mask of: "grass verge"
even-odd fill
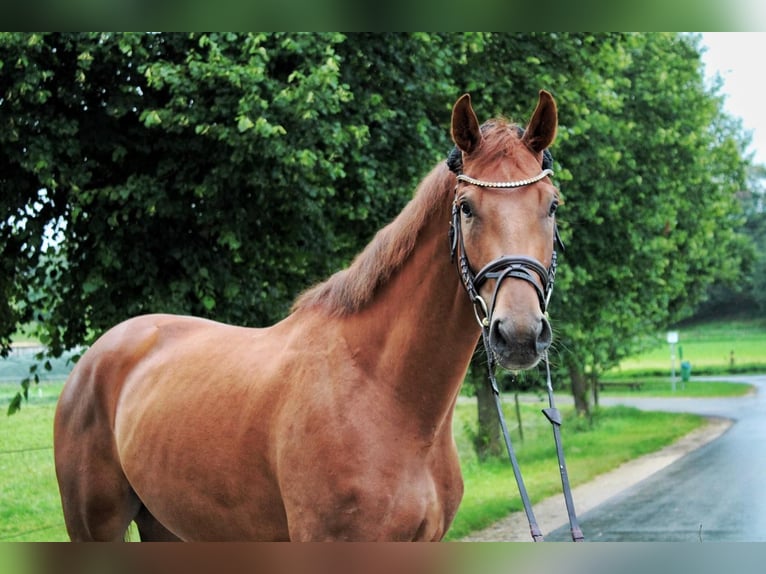
[[[631,407],[597,408],[591,421],[576,417],[571,406],[559,408],[564,416],[562,434],[570,481],[573,487],[587,482],[627,461],[662,448],[705,423],[700,416],[640,411]],[[510,463],[504,459],[481,463],[477,460],[468,441],[469,431],[475,424],[475,405],[463,404],[456,409],[456,438],[460,452],[465,485],[464,497],[454,522],[447,536],[447,540],[456,540],[485,527],[522,508]],[[534,504],[561,491],[561,484],[551,427],[540,411],[546,404],[522,404],[523,444],[519,439],[518,430],[511,433],[526,487]],[[516,420],[512,404],[504,404],[504,409],[509,425]]]
[[[20,387],[16,384],[0,384],[0,469],[0,542],[45,541],[67,541],[55,475],[53,456],[53,419],[56,401],[63,384],[43,382],[30,388],[29,402],[24,404],[19,412],[11,416],[6,416],[7,404]]]
[[[601,386],[599,392],[600,396],[611,397],[662,397],[669,398],[692,397],[696,398],[715,397],[734,397],[743,396],[753,392],[753,387],[745,383],[735,383],[723,381],[697,381],[693,379],[685,383],[678,379],[674,387],[669,377],[633,376],[624,376],[612,377],[600,381]],[[641,386],[632,390],[624,385],[632,383]]]

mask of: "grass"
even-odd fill
[[[629,407],[598,408],[591,422],[576,418],[571,407],[560,408],[565,418],[562,428],[563,439],[570,481],[574,487],[610,470],[629,460],[660,449],[703,424],[705,420],[698,416],[643,412]],[[447,536],[447,540],[458,540],[474,531],[488,526],[512,512],[523,510],[509,461],[502,459],[481,463],[476,458],[468,442],[469,433],[464,430],[475,424],[475,405],[463,404],[456,409],[456,432],[465,484],[464,497],[454,522]],[[542,404],[523,404],[522,409],[522,421],[525,440],[521,443],[516,432],[512,437],[526,486],[533,503],[560,492],[561,486],[551,427],[540,411]],[[508,422],[515,421],[511,403],[503,405]]]
[[[675,358],[678,378],[675,390],[671,386],[669,348],[663,331],[648,343],[652,349],[623,361],[620,366],[602,377],[603,381],[640,381],[642,385],[639,391],[622,388],[601,390],[601,396],[704,397],[741,396],[753,391],[750,385],[716,381],[695,381],[693,375],[741,372],[766,372],[766,318],[756,318],[708,322],[680,327],[680,352],[692,365],[692,380],[686,383],[680,381],[680,357]],[[562,431],[569,472],[574,487],[628,460],[659,449],[704,423],[701,419],[692,415],[681,416],[665,413],[648,413],[622,407],[599,410],[592,427],[574,418],[571,409],[562,409],[566,417]],[[458,539],[522,508],[509,463],[502,460],[481,465],[469,452],[470,444],[460,444],[466,490],[460,509],[447,539]],[[523,425],[526,441],[517,447],[517,453],[528,490],[534,502],[560,491],[560,482],[550,426],[539,413],[539,406],[524,405]],[[469,429],[475,416],[471,407],[468,412],[462,404],[455,415]],[[516,420],[511,412],[506,412],[508,421]],[[458,441],[467,439],[456,432]]]
[[[678,328],[680,339],[676,349],[676,368],[678,373],[680,368],[680,355],[692,364],[692,374],[716,374],[750,372],[766,372],[766,318],[756,318],[719,320],[682,326]],[[604,379],[617,375],[670,375],[671,365],[670,349],[664,331],[646,341],[647,350],[635,356],[622,361],[619,367],[605,374]]]
[[[67,540],[55,477],[52,446],[53,440],[52,433],[55,402],[63,384],[43,382],[31,388],[29,402],[23,405],[21,411],[10,417],[5,415],[8,402],[18,390],[18,385],[0,383],[0,541],[62,541]]]
[[[619,377],[604,378],[601,382],[606,385],[604,389],[599,391],[599,396],[616,397],[692,397],[696,398],[715,397],[732,397],[743,396],[754,391],[750,384],[721,381],[697,381],[693,379],[684,383],[678,377],[674,390],[670,377],[651,377],[631,375],[624,375]],[[627,381],[640,383],[641,387],[637,389],[629,389],[621,386],[609,387],[609,382],[627,382]]]

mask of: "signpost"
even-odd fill
[[[679,340],[679,331],[667,331],[667,341],[670,345],[671,363],[671,377],[672,391],[675,392],[676,390],[676,377],[675,354],[675,346]]]

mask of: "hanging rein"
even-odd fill
[[[456,146],[449,155],[447,162],[449,168],[457,177],[449,234],[451,259],[457,262],[458,271],[465,289],[472,303],[477,320],[481,328],[483,342],[488,362],[489,378],[502,433],[534,542],[543,541],[543,536],[535,518],[506,424],[495,374],[496,361],[489,342],[491,320],[500,286],[505,279],[512,278],[525,281],[533,286],[537,294],[541,310],[546,316],[555,278],[557,261],[556,247],[564,249],[558,230],[554,223],[554,243],[550,266],[547,268],[535,258],[523,255],[504,255],[490,262],[477,272],[472,270],[466,253],[461,226],[460,207],[457,192],[460,184],[465,183],[479,187],[499,189],[511,189],[525,187],[552,175],[553,158],[548,150],[543,151],[542,171],[536,176],[522,180],[498,182],[479,180],[462,173],[462,154]],[[584,540],[576,515],[565,461],[560,431],[562,420],[561,414],[555,406],[547,350],[542,358],[546,369],[546,381],[550,407],[542,411],[552,425],[564,495],[569,520],[572,539],[576,542]],[[489,278],[496,281],[492,297],[488,306],[478,291]]]

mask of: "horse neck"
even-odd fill
[[[425,434],[434,434],[450,416],[479,335],[479,331],[471,305],[462,285],[456,268],[450,259],[447,239],[451,200],[451,189],[444,205],[435,210],[419,230],[414,248],[402,266],[382,287],[372,303],[348,319],[349,340],[353,346],[355,359],[367,373],[373,373],[374,382],[402,402],[410,420],[415,420]]]

